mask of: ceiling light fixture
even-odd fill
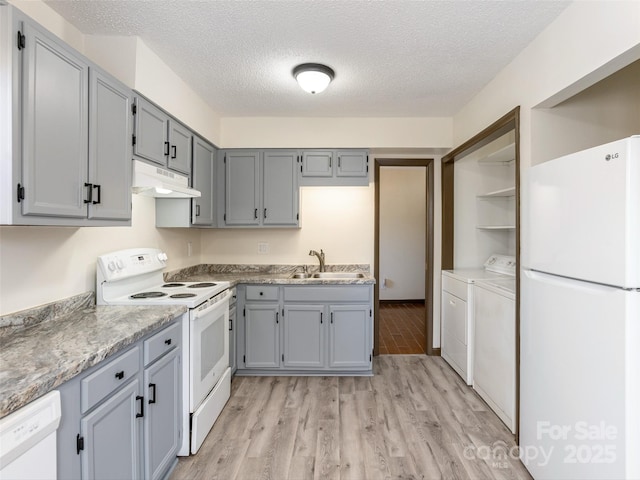
[[[334,77],[335,73],[330,67],[320,64],[309,63],[305,64],[301,64],[294,68],[293,75],[302,89],[312,94],[319,93],[325,90]]]

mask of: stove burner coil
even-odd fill
[[[174,294],[170,295],[170,298],[179,299],[183,298],[187,298],[196,297],[197,295],[193,293],[177,293],[179,294]]]
[[[142,292],[140,293],[131,295],[129,298],[134,299],[136,299],[157,298],[166,296],[168,294],[161,292]]]
[[[190,285],[186,288],[204,288],[216,286],[216,283],[206,282],[201,282],[203,283],[198,283],[191,285]]]
[[[169,288],[182,287],[186,285],[183,283],[167,283],[163,285],[162,284],[161,288]]]

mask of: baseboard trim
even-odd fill
[[[389,304],[419,304],[424,305],[426,300],[422,299],[407,299],[405,300],[381,300],[379,301],[380,305]]]

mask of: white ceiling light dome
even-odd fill
[[[309,93],[314,94],[319,93],[325,90],[333,79],[335,75],[334,71],[329,67],[321,64],[311,63],[304,63],[294,68],[293,75],[302,89]]]

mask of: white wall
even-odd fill
[[[379,180],[380,190],[380,251],[379,280],[381,300],[412,300],[425,298],[425,259],[426,229],[426,167],[390,167],[381,167]]]
[[[179,229],[155,229],[155,199],[133,195],[132,227],[64,227],[0,226],[0,315],[32,307],[95,289],[95,268],[97,256],[115,250],[142,246],[160,248],[169,253],[168,270],[200,263],[200,236],[198,231]],[[187,242],[193,242],[193,257],[187,257]]]
[[[532,109],[537,106],[550,107],[568,98],[640,58],[640,1],[582,1],[574,2],[528,46],[463,108],[454,116],[454,143],[458,145],[474,135],[512,109],[517,105],[521,105],[521,165],[523,169],[532,164],[532,148],[531,119]]]
[[[578,94],[552,108],[541,108],[532,110],[532,138],[537,139],[532,145],[532,164],[540,163],[557,157],[640,133],[640,59]]]
[[[244,118],[222,118],[221,123],[222,142],[225,148],[247,148],[251,147],[264,148],[270,147],[277,148],[339,148],[353,147],[358,148],[448,148],[452,147],[452,118],[345,118],[341,117],[321,118],[246,117]]]

